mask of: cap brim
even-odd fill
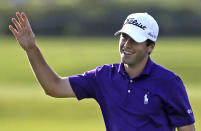
[[[120,34],[123,33],[127,34],[129,36],[135,41],[139,43],[141,43],[147,40],[147,36],[146,38],[142,33],[141,29],[137,27],[131,26],[128,24],[129,25],[124,25],[122,29],[118,31],[114,34],[115,36]]]

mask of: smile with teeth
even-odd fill
[[[132,55],[134,53],[127,51],[123,50],[123,54],[126,55]]]

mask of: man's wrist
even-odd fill
[[[34,44],[34,45],[24,50],[28,53],[35,52],[37,49],[38,51],[38,48],[36,44]]]

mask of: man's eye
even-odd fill
[[[127,40],[127,39],[123,37],[122,40],[122,41],[126,42]]]

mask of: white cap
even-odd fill
[[[132,13],[134,14],[130,14],[126,19],[122,28],[122,29],[115,33],[115,35],[117,35],[121,33],[124,33],[128,35],[134,40],[139,43],[146,41],[148,39],[152,40],[152,41],[156,42],[158,35],[159,31],[159,27],[155,19],[147,13]]]

